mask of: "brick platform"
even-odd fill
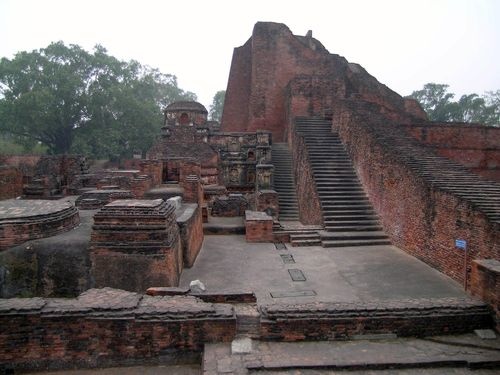
[[[91,210],[98,209],[111,202],[115,200],[121,199],[134,198],[134,196],[130,190],[116,189],[106,189],[104,185],[102,190],[91,190],[84,193],[76,199],[75,205],[80,209],[86,209]]]
[[[68,201],[23,200],[7,200],[0,202],[0,250],[34,239],[49,237],[71,229],[78,225],[80,221],[78,211],[74,205]]]
[[[160,285],[165,286],[176,286],[183,267],[182,250],[178,227],[176,222],[175,209],[171,204],[160,199],[152,200],[132,200],[117,200],[103,207],[94,217],[93,231],[91,236],[90,255],[92,264],[91,273],[97,287],[107,286],[120,288],[133,291],[145,291],[148,287]]]

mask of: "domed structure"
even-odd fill
[[[207,120],[208,111],[201,103],[193,101],[180,101],[169,104],[164,111],[165,115],[165,125],[176,125],[201,126],[206,124]]]

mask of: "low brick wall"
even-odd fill
[[[491,306],[495,319],[495,323],[497,331],[500,332],[500,261],[491,259],[482,259],[480,260],[476,260],[472,262],[471,273],[471,279],[470,292],[472,295],[480,298]]]
[[[184,267],[192,267],[202,247],[204,236],[201,209],[197,204],[193,203],[191,204],[183,204],[181,208],[182,212],[177,218],[177,223],[179,227],[179,230],[182,248]]]
[[[491,318],[488,308],[484,303],[470,299],[462,299],[446,298],[444,299],[429,299],[376,302],[372,304],[368,302],[356,303],[320,303],[300,305],[277,305],[261,306],[261,321],[260,334],[262,339],[267,340],[291,341],[348,339],[355,335],[384,334],[396,334],[400,336],[422,336],[470,332],[475,329],[491,327]]]
[[[272,217],[262,212],[252,211],[246,211],[245,218],[245,226],[246,242],[274,242],[273,227],[273,221]]]
[[[4,166],[0,166],[0,200],[15,198],[22,195],[23,185],[23,175],[21,171],[16,167]]]
[[[0,370],[20,370],[107,366],[128,364],[161,363],[170,359],[178,353],[187,352],[201,352],[205,342],[229,342],[235,337],[236,319],[231,305],[206,303],[192,296],[154,297],[109,288],[88,290],[76,299],[44,299],[40,298],[0,300]]]

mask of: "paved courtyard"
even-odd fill
[[[286,248],[279,250],[273,243],[246,243],[244,236],[233,235],[229,236],[214,235],[205,237],[202,249],[193,267],[184,270],[180,282],[181,286],[188,286],[191,280],[199,279],[205,284],[207,291],[234,290],[254,291],[260,303],[304,303],[317,301],[338,302],[352,302],[430,298],[466,297],[462,286],[449,278],[393,246],[352,247],[348,248],[292,247],[286,243]],[[302,281],[293,281],[292,276],[297,279]]]

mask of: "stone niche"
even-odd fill
[[[133,291],[144,291],[151,286],[177,286],[183,266],[182,246],[180,240],[179,231],[176,221],[175,208],[172,204],[161,199],[149,200],[131,200],[117,200],[106,205],[94,216],[94,224],[92,230],[90,247],[91,269],[91,276],[95,287],[113,287]]]

